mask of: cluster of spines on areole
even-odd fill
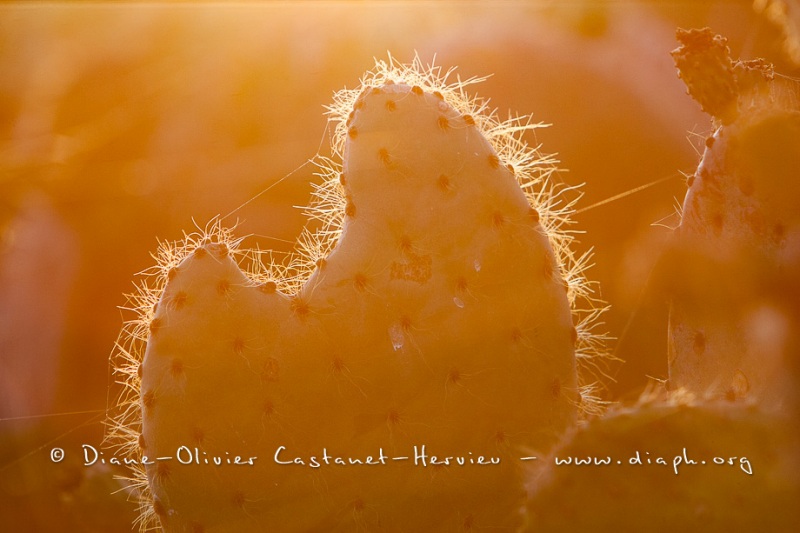
[[[321,158],[317,161],[323,183],[316,187],[312,204],[306,211],[309,217],[319,221],[320,229],[316,232],[308,232],[303,238],[304,248],[313,252],[297,259],[297,266],[309,273],[316,268],[312,258],[328,253],[338,240],[348,205],[344,185],[346,178],[343,174],[341,161],[346,140],[353,135],[350,129],[352,114],[363,94],[397,82],[407,85],[418,94],[433,94],[445,101],[488,140],[495,152],[498,166],[505,166],[513,174],[531,206],[531,215],[541,226],[551,245],[572,310],[575,327],[575,353],[580,367],[581,409],[589,414],[603,411],[596,398],[600,375],[604,375],[605,364],[612,357],[606,350],[607,335],[597,332],[600,317],[607,309],[607,304],[595,296],[595,283],[586,279],[585,270],[591,266],[591,250],[579,256],[573,250],[575,235],[580,232],[570,229],[575,205],[581,194],[572,194],[579,186],[568,186],[554,179],[559,171],[555,157],[541,152],[539,146],[531,147],[525,139],[525,134],[547,125],[533,122],[530,116],[512,116],[501,121],[485,99],[467,93],[467,88],[486,79],[475,77],[463,80],[458,76],[451,82],[455,69],[444,71],[438,66],[424,64],[417,55],[410,64],[402,64],[390,56],[388,61],[376,60],[376,67],[362,78],[358,88],[340,90],[334,96],[334,103],[327,107],[330,121],[333,125],[333,158]]]

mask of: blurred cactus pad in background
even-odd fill
[[[21,532],[211,531],[553,531],[588,530],[793,531],[798,530],[798,355],[800,236],[798,222],[800,7],[791,0],[681,2],[330,3],[130,5],[6,4],[0,7],[0,523]],[[286,460],[329,453],[350,457],[414,455],[415,444],[438,456],[479,455],[500,458],[500,465],[415,467],[411,464],[314,468],[274,464],[273,453],[283,445]],[[100,461],[86,467],[83,444],[120,460],[173,454],[180,445],[210,455],[259,456],[254,465],[182,465],[175,461],[131,468]],[[645,457],[669,457],[669,466],[553,466],[558,455]],[[685,464],[717,454],[728,466]]]

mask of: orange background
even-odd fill
[[[216,215],[225,215],[253,198],[226,221],[240,221],[238,235],[253,234],[244,245],[289,250],[304,221],[298,206],[307,204],[314,168],[305,166],[260,196],[255,196],[325,149],[329,138],[323,109],[336,89],[357,87],[359,76],[388,53],[406,63],[418,53],[424,62],[457,67],[460,77],[493,75],[474,89],[505,117],[509,110],[553,125],[527,140],[560,158],[567,184],[585,183],[576,218],[581,250],[595,248],[595,266],[588,272],[612,307],[605,318],[615,354],[627,362],[610,367],[609,399],[634,399],[651,378],[666,379],[667,300],[658,261],[686,189],[682,172],[693,173],[702,141],[712,124],[685,92],[670,58],[676,27],[709,27],[729,38],[733,58],[767,57],[784,76],[800,74],[784,53],[781,31],[745,1],[627,2],[576,1],[479,3],[325,2],[219,5],[20,4],[0,6],[0,523],[19,531],[128,531],[134,508],[121,496],[106,502],[108,479],[88,480],[86,469],[49,463],[49,448],[101,442],[103,411],[116,392],[107,362],[122,321],[134,316],[123,308],[134,274],[150,266],[158,239],[175,240]],[[663,178],[658,184],[613,202],[591,208],[595,203]]]

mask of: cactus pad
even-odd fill
[[[797,173],[800,166],[800,116],[795,95],[778,85],[769,66],[762,61],[737,62],[729,73],[735,96],[724,115],[713,117],[723,123],[706,139],[705,150],[696,172],[689,179],[689,187],[683,206],[681,223],[676,233],[676,271],[670,319],[669,368],[672,387],[685,387],[699,395],[724,396],[731,400],[744,398],[757,399],[778,408],[787,404],[796,392],[789,375],[800,346],[797,272],[800,265],[800,189],[797,184]],[[702,83],[693,76],[694,84],[703,87]],[[712,54],[717,64],[718,49]],[[683,51],[677,57],[693,54]]]
[[[261,252],[243,249],[230,231],[216,224],[178,243],[162,245],[153,277],[136,296],[141,317],[127,325],[118,347],[118,370],[129,385],[114,430],[129,458],[173,456],[133,470],[141,495],[141,529],[160,526],[167,531],[411,531],[517,527],[523,496],[521,450],[547,450],[584,410],[592,410],[591,383],[579,369],[596,364],[602,338],[592,335],[592,323],[601,310],[582,274],[585,258],[575,258],[569,250],[570,235],[562,229],[569,211],[551,180],[555,162],[525,145],[520,133],[535,126],[519,118],[500,123],[481,100],[466,96],[463,81],[448,85],[439,70],[389,61],[364,77],[360,89],[338,92],[329,113],[335,128],[332,159],[319,158],[321,182],[309,212],[317,227],[301,234],[297,253],[282,263]],[[423,445],[428,456],[463,457],[467,465],[414,465]],[[479,456],[499,458],[499,465],[483,466],[469,463]],[[375,464],[336,464],[352,460]]]

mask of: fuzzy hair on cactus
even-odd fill
[[[520,525],[524,491],[519,457],[533,450],[548,450],[582,413],[597,411],[592,370],[603,362],[603,336],[592,332],[604,307],[583,275],[589,256],[576,256],[569,248],[574,235],[566,228],[572,206],[555,180],[555,160],[528,146],[521,135],[538,126],[525,117],[500,122],[481,99],[467,95],[465,88],[478,79],[448,83],[453,73],[415,61],[407,66],[390,58],[365,75],[358,89],[338,91],[328,112],[335,127],[332,158],[318,158],[321,179],[308,212],[318,225],[300,235],[297,253],[280,262],[267,252],[242,249],[240,240],[217,222],[180,242],[164,244],[133,302],[140,316],[125,325],[116,352],[117,369],[126,387],[110,437],[129,458],[173,456],[182,445],[202,460],[258,457],[251,465],[181,464],[173,460],[135,466],[131,479],[140,491],[140,529],[172,532],[325,531],[466,531],[485,528],[512,530]],[[465,458],[466,465],[414,465],[422,445],[429,456]],[[386,464],[342,466],[332,458],[376,460],[387,455]],[[497,466],[471,465],[479,455],[501,459]]]
[[[791,385],[790,372],[800,351],[797,272],[800,267],[800,223],[798,173],[800,166],[800,110],[796,93],[778,85],[771,67],[763,61],[733,62],[724,38],[706,30],[678,31],[682,46],[672,54],[690,93],[714,119],[716,130],[705,140],[705,150],[696,172],[689,179],[689,189],[683,204],[682,219],[676,233],[677,271],[672,274],[676,280],[670,313],[669,362],[670,384],[673,388],[685,388],[697,394],[731,398],[751,398],[778,408],[789,404],[796,388]]]

